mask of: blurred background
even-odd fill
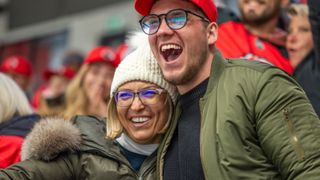
[[[33,91],[42,82],[41,73],[45,68],[58,69],[62,66],[65,54],[71,54],[85,55],[89,50],[98,45],[107,45],[116,48],[124,41],[127,32],[134,30],[139,28],[137,23],[139,16],[134,10],[133,5],[133,1],[127,0],[32,0],[0,0],[0,60],[4,59],[9,56],[17,54],[27,57],[31,61],[33,71],[29,91]]]

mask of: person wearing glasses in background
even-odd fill
[[[215,47],[218,36],[218,27],[216,23],[216,8],[212,0],[135,0],[135,10],[143,16],[140,22],[142,30],[149,35],[150,46],[166,80],[176,86],[180,95],[175,110],[172,122],[158,150],[157,165],[157,176],[161,179],[198,179],[219,179],[223,180],[232,179],[318,179],[320,175],[320,136],[319,132],[320,121],[304,92],[294,80],[281,70],[268,64],[256,61],[238,60],[225,59]]]
[[[27,160],[0,171],[0,179],[91,179],[99,180],[104,179],[156,179],[155,174],[156,151],[169,124],[177,94],[175,87],[171,85],[163,79],[161,72],[151,52],[146,36],[143,33],[144,39],[137,49],[126,57],[120,64],[116,70],[111,88],[111,100],[108,107],[108,113],[107,125],[102,121],[92,116],[75,116],[72,121],[54,120],[53,119],[43,120],[37,125],[28,137],[24,145],[22,155]]]

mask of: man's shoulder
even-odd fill
[[[262,81],[268,81],[274,77],[279,77],[290,78],[290,77],[286,72],[279,68],[275,66],[271,65],[267,63],[254,60],[238,59],[226,59],[226,64],[223,75],[226,78],[238,79],[240,81],[252,81],[256,83],[262,83]]]
[[[227,58],[227,64],[226,68],[228,69],[232,68],[232,70],[241,71],[254,71],[262,73],[269,69],[275,69],[273,68],[279,69],[267,62],[254,60],[250,60],[239,58]]]

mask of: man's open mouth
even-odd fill
[[[169,62],[175,60],[182,52],[182,47],[176,44],[165,44],[160,47],[160,52],[161,54],[167,62]]]

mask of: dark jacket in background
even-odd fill
[[[294,73],[293,76],[301,86],[304,90],[315,110],[318,116],[320,115],[320,71],[319,67],[317,63],[319,64],[316,59],[315,54],[314,52],[311,52],[308,56],[304,58],[301,62],[296,68]]]
[[[40,116],[35,114],[31,114],[33,115],[20,116],[16,116],[14,117],[10,120],[0,124],[0,168],[4,168],[10,165],[20,161],[21,157],[20,156],[21,146],[23,141],[25,137],[30,131],[36,121],[37,122],[40,118]]]
[[[314,45],[314,52],[311,52],[296,68],[293,76],[299,83],[302,87],[306,93],[312,104],[318,116],[320,115],[320,8],[319,10],[320,4],[320,0],[308,0],[309,12],[309,20],[310,20],[313,37]]]

